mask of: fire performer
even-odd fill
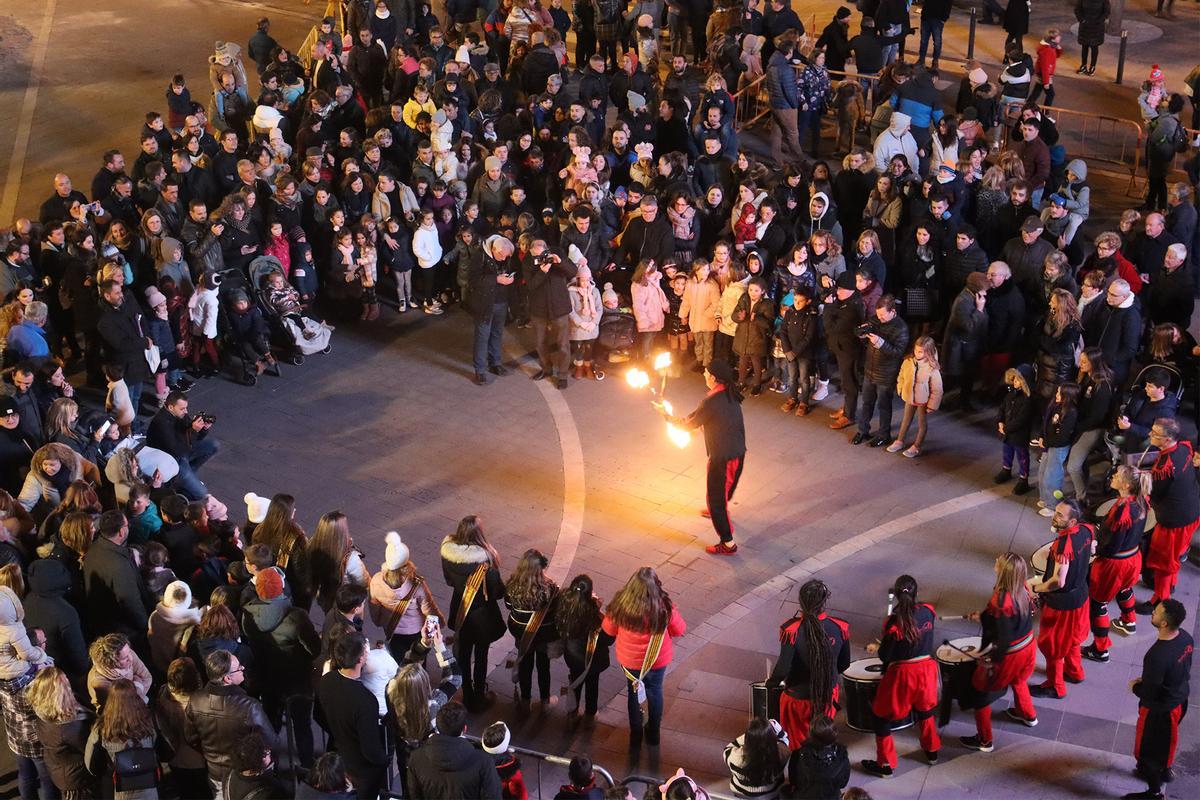
[[[725,361],[715,361],[706,368],[704,375],[709,392],[697,409],[685,418],[676,418],[667,413],[668,421],[686,429],[703,429],[708,459],[706,491],[707,506],[701,513],[710,519],[721,541],[705,548],[707,553],[715,555],[733,555],[738,551],[728,508],[744,466],[746,449],[743,415],[741,405],[742,397],[736,387],[736,378],[732,368]]]

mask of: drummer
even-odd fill
[[[877,760],[862,760],[861,765],[868,773],[881,777],[891,777],[897,765],[897,757],[892,734],[892,726],[912,713],[919,727],[920,742],[929,765],[937,764],[940,741],[934,713],[938,703],[938,667],[934,657],[934,625],[937,616],[932,606],[918,601],[916,580],[908,575],[901,575],[896,581],[892,590],[894,609],[884,622],[881,642],[867,645],[868,652],[879,656],[885,669],[871,708],[875,717]]]
[[[1142,561],[1140,546],[1146,523],[1152,480],[1150,474],[1124,465],[1117,468],[1110,485],[1119,495],[1099,525],[1096,541],[1096,559],[1091,564],[1089,578],[1090,611],[1093,642],[1082,649],[1082,655],[1090,660],[1103,663],[1109,661],[1110,634],[1109,603],[1115,598],[1121,611],[1120,618],[1111,625],[1128,636],[1136,632],[1136,617],[1133,587],[1141,572]]]
[[[1051,546],[1047,565],[1043,574],[1031,576],[1032,589],[1040,598],[1041,616],[1038,634],[1038,648],[1046,658],[1046,681],[1030,687],[1032,696],[1060,699],[1066,695],[1065,681],[1080,683],[1085,677],[1081,659],[1080,645],[1088,638],[1088,566],[1093,548],[1093,527],[1081,521],[1081,510],[1075,501],[1063,500],[1056,505],[1051,524],[1056,536]]]
[[[790,750],[798,750],[807,738],[811,721],[819,709],[829,720],[835,716],[838,697],[838,676],[850,666],[849,627],[847,622],[827,615],[825,611],[830,592],[821,580],[811,579],[799,589],[799,612],[780,627],[780,655],[768,682],[771,687],[783,682],[784,690],[780,697],[779,722],[788,735]]]
[[[1036,667],[1036,652],[1032,630],[1032,597],[1026,581],[1027,572],[1025,559],[1009,551],[997,558],[994,567],[996,578],[992,594],[984,611],[971,613],[968,618],[981,622],[981,658],[977,662],[971,685],[974,693],[959,701],[964,709],[974,709],[977,735],[959,739],[968,748],[989,753],[994,749],[990,706],[1011,687],[1016,705],[1005,712],[1012,719],[1028,727],[1037,726],[1038,720],[1027,684]]]
[[[1169,599],[1177,582],[1181,559],[1189,547],[1192,534],[1200,527],[1200,492],[1198,488],[1191,444],[1185,440],[1180,440],[1180,425],[1174,418],[1159,418],[1154,421],[1150,431],[1150,443],[1160,450],[1150,471],[1153,481],[1150,503],[1156,515],[1157,524],[1151,532],[1145,564],[1154,577],[1154,593],[1150,601],[1137,604],[1136,613],[1150,615],[1161,600]]]

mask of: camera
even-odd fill
[[[869,322],[865,322],[856,326],[856,336],[860,338],[864,338],[875,332],[874,325]]]
[[[205,412],[199,412],[193,415],[193,419],[197,419],[201,420],[208,425],[213,425],[216,421],[215,415]]]

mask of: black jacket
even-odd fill
[[[824,314],[826,340],[829,350],[836,355],[861,355],[863,340],[857,336],[857,327],[865,321],[866,314],[864,304],[859,294],[855,292],[852,296],[845,300],[834,299],[831,303],[826,304]]]
[[[379,721],[378,704],[372,692],[358,681],[344,676],[337,670],[332,670],[320,678],[317,693],[330,735],[346,765],[347,772],[356,776],[382,771],[389,759],[383,744],[383,730]]]
[[[100,299],[100,314],[97,326],[111,360],[122,365],[125,371],[125,380],[131,386],[140,385],[148,376],[148,366],[144,354],[147,347],[147,340],[140,327],[141,312],[136,303],[127,297],[119,308],[113,306],[105,300]]]
[[[547,81],[550,76],[559,72],[559,65],[554,52],[543,44],[532,46],[521,65],[521,72],[522,86],[527,94],[533,94],[544,93],[547,88]]]
[[[839,742],[819,750],[815,747],[804,746],[792,752],[787,765],[789,781],[795,789],[795,797],[807,800],[837,800],[840,796],[841,789],[847,785],[850,777],[850,764],[846,747]]]
[[[975,304],[975,295],[968,289],[964,288],[953,301],[942,344],[942,371],[944,376],[958,376],[964,374],[968,364],[981,357],[988,326],[987,311],[979,311]]]
[[[500,800],[502,789],[498,773],[492,758],[461,737],[438,733],[430,737],[410,756],[407,775],[407,795],[414,800],[439,800],[443,798],[478,798],[482,800]]]
[[[576,271],[574,265],[559,254],[555,254],[559,260],[550,260],[547,272],[531,263],[529,269],[529,316],[544,319],[554,319],[565,316],[571,312],[571,303],[567,285],[575,276]],[[547,251],[542,257],[549,258],[551,251]]]
[[[311,692],[311,673],[313,662],[321,648],[321,640],[307,613],[292,606],[288,595],[282,595],[272,600],[262,600],[256,596],[242,607],[242,626],[260,669],[260,674],[271,677],[262,683],[266,693],[281,696]]]
[[[96,780],[87,769],[84,758],[87,742],[95,719],[90,711],[82,711],[76,718],[65,723],[57,724],[36,720],[37,735],[43,749],[46,766],[54,785],[61,790],[96,790]]]
[[[674,253],[674,238],[672,226],[665,218],[665,212],[661,209],[653,222],[648,223],[639,216],[630,220],[621,238],[621,243],[614,260],[617,265],[635,267],[638,262],[644,259],[653,259],[660,267],[670,261]]]
[[[259,701],[251,697],[239,686],[211,682],[191,695],[185,714],[185,737],[190,744],[202,753],[207,763],[210,776],[221,779],[232,769],[234,752],[239,741],[248,729],[258,729],[270,742],[273,737],[273,729]]]
[[[1077,428],[1080,432],[1098,429],[1106,429],[1113,421],[1114,386],[1111,382],[1097,383],[1088,374],[1080,384],[1080,394],[1078,404],[1078,413]]]
[[[871,320],[872,332],[880,336],[883,340],[882,346],[877,348],[868,340],[865,346],[866,353],[864,372],[865,380],[872,383],[894,387],[909,340],[908,326],[898,314],[887,323],[879,322],[876,317]]]
[[[1177,269],[1169,271],[1164,268],[1152,281],[1138,298],[1145,303],[1146,315],[1152,324],[1175,323],[1184,331],[1188,330],[1195,305],[1194,284],[1186,263]]]
[[[998,287],[988,289],[985,307],[988,320],[985,353],[1013,353],[1021,340],[1025,314],[1025,300],[1011,277]]]
[[[785,311],[779,331],[780,341],[787,360],[813,360],[818,339],[818,318],[814,304],[810,303],[802,312],[792,307]]]
[[[1114,307],[1107,304],[1099,310],[1083,333],[1086,346],[1099,346],[1103,352],[1106,362],[1113,371],[1116,380],[1121,383],[1128,374],[1133,359],[1138,351],[1142,330],[1142,317],[1135,298],[1133,303],[1125,308]]]
[[[191,450],[193,439],[201,436],[192,429],[188,416],[182,418],[172,415],[165,407],[157,412],[149,424],[147,431],[147,445],[166,452],[176,458],[185,458]]]
[[[1010,386],[1001,402],[998,418],[998,422],[1004,425],[1004,432],[1001,436],[1003,441],[1007,444],[1018,447],[1027,446],[1030,440],[1033,423],[1033,398],[1022,391]]]
[[[465,546],[456,545],[447,539],[442,542],[440,552],[444,579],[453,591],[447,618],[448,625],[458,634],[459,639],[492,642],[502,637],[507,630],[499,608],[499,601],[504,597],[504,585],[498,569],[491,567],[487,570],[483,584],[474,599],[461,626],[456,625],[465,588],[472,574],[479,565],[489,561],[488,552],[481,547],[469,545]]]
[[[89,632],[94,636],[114,632],[122,633],[136,641],[146,636],[149,614],[147,609],[150,605],[140,571],[134,563],[131,549],[98,536],[91,544],[83,560],[83,569]]]
[[[73,686],[82,687],[86,685],[86,676],[91,666],[79,613],[65,597],[72,587],[72,574],[60,560],[47,558],[34,561],[28,568],[26,580],[29,591],[23,600],[26,629],[40,628],[46,636],[45,652],[54,659],[56,665],[71,679]]]
[[[498,275],[509,272],[515,273],[517,269],[515,255],[500,263],[489,254],[485,241],[485,246],[478,249],[471,259],[468,268],[467,279],[468,283],[467,308],[476,320],[486,319],[492,312],[494,305],[507,302],[512,284],[506,285],[497,283],[496,279]]]
[[[700,405],[684,422],[684,426],[692,429],[703,428],[705,441],[706,452],[710,460],[719,461],[744,457],[746,450],[743,414],[740,400],[736,398],[731,389],[727,390],[718,389],[709,392]]]
[[[942,272],[943,282],[943,287],[948,296],[954,296],[966,286],[968,276],[975,272],[986,272],[988,265],[987,257],[982,249],[975,241],[963,251],[955,247],[951,247],[946,257],[944,268]]]

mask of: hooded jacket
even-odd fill
[[[44,650],[67,675],[77,689],[83,686],[90,663],[79,613],[66,597],[72,586],[72,575],[63,562],[54,557],[36,560],[28,567],[26,581],[29,591],[24,600],[25,626],[29,629],[38,628],[44,632],[46,639]]]
[[[911,169],[919,165],[919,156],[917,143],[911,132],[906,130],[912,120],[907,114],[897,111],[892,114],[888,129],[884,131],[876,138],[873,149],[874,163],[885,170],[894,156],[900,154],[905,156]]]
[[[10,680],[23,676],[33,664],[45,661],[46,653],[39,647],[33,645],[29,639],[23,620],[25,615],[21,601],[11,589],[5,586],[0,586],[0,680]]]
[[[438,733],[432,736],[412,754],[409,761],[407,787],[409,796],[415,800],[434,800],[438,798],[461,797],[479,798],[483,800],[500,800],[502,791],[500,778],[492,758],[461,737]]]
[[[201,617],[200,609],[191,607],[192,596],[189,588],[186,599],[175,605],[167,605],[164,599],[158,603],[149,620],[149,645],[151,666],[164,676],[172,660],[183,654],[180,650],[186,650],[186,646],[183,642],[186,632],[194,626],[199,624]],[[187,583],[181,583],[182,587],[187,588]]]
[[[1066,182],[1061,186],[1058,192],[1066,201],[1063,205],[1070,212],[1086,219],[1090,214],[1090,188],[1087,183],[1088,167],[1082,159],[1072,159],[1066,168],[1078,177],[1079,181],[1074,183]],[[1074,235],[1073,229],[1070,236]],[[1073,227],[1077,228],[1078,224]]]
[[[313,663],[321,649],[321,639],[307,613],[292,606],[287,594],[268,600],[263,600],[256,595],[242,608],[242,626],[261,675],[271,677],[264,687],[272,694],[283,695],[311,692],[310,677]]]
[[[914,130],[925,131],[943,117],[938,90],[933,84],[930,74],[924,70],[918,70],[914,77],[900,86],[890,101],[896,111],[910,116]]]

